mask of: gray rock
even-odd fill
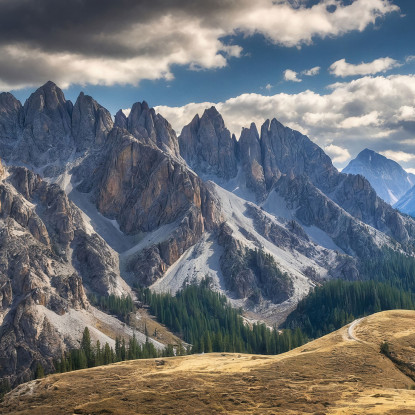
[[[178,140],[174,131],[171,126],[160,114],[156,114],[155,110],[149,107],[147,103],[144,100],[142,103],[138,102],[132,106],[129,116],[125,117],[121,110],[116,114],[115,121],[115,126],[126,129],[135,137],[146,142],[146,143],[155,145],[162,150],[177,157],[180,156]]]
[[[205,111],[200,119],[197,114],[190,124],[184,127],[179,138],[181,156],[186,160],[190,167],[199,174],[212,174],[222,178],[228,179],[236,176],[237,172],[237,157],[236,140],[225,126],[222,116],[218,112],[214,106]]]
[[[81,152],[95,147],[99,147],[105,144],[107,136],[113,127],[113,122],[110,114],[105,108],[100,105],[91,97],[85,95],[81,92],[74,106],[72,114],[72,133],[77,152]]]

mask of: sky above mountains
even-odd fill
[[[23,102],[34,89],[50,79],[63,88],[67,98],[75,100],[81,90],[92,96],[114,114],[119,108],[128,109],[134,102],[145,99],[170,121],[178,132],[197,113],[214,104],[222,114],[228,127],[238,137],[243,126],[248,127],[253,120],[260,125],[265,119],[275,117],[285,124],[306,134],[324,148],[339,169],[366,146],[397,161],[410,171],[415,171],[415,3],[411,0],[256,0],[214,0],[210,1],[168,0],[139,1],[133,0],[69,0],[65,1],[49,0],[0,0],[0,90],[10,91]]]

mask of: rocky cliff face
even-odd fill
[[[184,127],[179,138],[180,150],[182,156],[192,168],[199,174],[213,174],[222,178],[228,179],[236,176],[237,172],[236,145],[237,146],[235,137],[231,135],[229,131],[225,126],[223,119],[216,109],[213,107],[204,112],[201,119],[197,114],[190,124]]]
[[[263,164],[262,151],[260,138],[255,124],[253,122],[249,129],[243,128],[240,139],[238,143],[240,157],[242,166],[242,170],[246,176],[246,186],[255,193],[257,200],[263,200],[267,192],[267,184]],[[276,178],[279,174],[278,168],[276,171]]]
[[[73,106],[71,102],[66,100],[62,92],[55,84],[49,82],[31,95],[24,105],[23,110],[23,115],[22,138],[18,144],[13,158],[17,160],[17,156],[24,163],[38,167],[45,164],[66,160],[70,156],[73,145],[73,139],[71,135],[71,118]]]
[[[21,130],[23,113],[21,104],[11,93],[0,93],[0,157],[4,159],[9,159],[13,152],[13,150],[21,135]]]
[[[116,114],[115,121],[115,126],[126,129],[135,137],[149,144],[153,144],[165,152],[166,152],[179,158],[180,154],[178,140],[174,131],[171,126],[160,114],[156,114],[155,110],[149,107],[145,101],[135,103],[132,107],[129,115],[127,118],[121,110]]]
[[[171,234],[167,233],[158,243],[147,247],[129,259],[128,269],[140,283],[150,284],[162,276],[164,271],[171,265],[191,246],[195,244],[206,230],[213,230],[220,221],[220,214],[215,197],[204,183],[182,163],[168,153],[162,151],[157,147],[137,139],[122,129],[115,127],[108,140],[108,151],[103,156],[102,168],[96,170],[95,174],[86,180],[88,184],[79,186],[88,188],[92,192],[97,208],[103,215],[116,220],[125,234],[133,235],[153,232],[163,226],[167,226]]]
[[[47,371],[53,371],[52,360],[68,347],[74,347],[76,338],[63,336],[54,319],[64,318],[71,310],[88,310],[89,306],[84,287],[101,294],[128,292],[126,288],[120,290],[120,280],[118,268],[118,260],[105,243],[98,235],[90,233],[84,225],[81,214],[58,185],[49,185],[37,175],[24,168],[18,167],[9,167],[0,184],[0,328],[0,377],[8,377],[13,382],[29,380],[38,362],[42,364]]]
[[[109,133],[113,127],[113,122],[110,114],[105,108],[100,105],[91,97],[85,95],[81,92],[73,108],[71,123],[71,128],[76,153],[81,152],[102,146],[104,144]]]

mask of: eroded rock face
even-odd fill
[[[46,371],[53,371],[52,360],[60,356],[67,347],[75,347],[74,339],[64,337],[56,328],[56,324],[49,320],[50,315],[64,315],[74,309],[88,309],[89,305],[85,294],[84,285],[89,289],[104,295],[119,290],[119,270],[118,259],[102,239],[95,234],[88,235],[79,210],[72,204],[59,186],[47,184],[37,175],[22,167],[8,167],[8,176],[0,182],[0,364],[0,377],[9,378],[12,384],[30,379],[38,362],[42,364]],[[85,277],[84,283],[80,275]]]
[[[128,234],[151,231],[164,224],[171,223],[182,218],[190,208],[195,207],[207,218],[212,217],[211,211],[213,207],[207,194],[208,190],[201,180],[183,165],[153,146],[146,145],[117,128],[112,134],[111,141],[113,146],[102,171],[102,175],[96,187],[97,198],[97,206],[100,212],[110,217],[116,218],[122,230]]]
[[[20,161],[38,166],[52,162],[67,160],[72,151],[73,145],[73,139],[71,135],[71,127],[72,103],[66,100],[62,91],[53,82],[48,82],[31,95],[24,105],[23,110],[23,120],[22,139],[17,146],[14,156],[15,160],[18,156]]]
[[[237,155],[236,140],[225,126],[223,119],[214,106],[206,110],[200,119],[197,114],[190,124],[184,127],[179,138],[180,150],[182,156],[192,168],[199,174],[201,173],[212,174],[222,178],[228,179],[236,176],[237,172]]]
[[[366,257],[370,257],[380,252],[380,247],[369,233],[367,228],[364,224],[357,220],[340,207],[312,184],[306,176],[292,177],[283,176],[278,182],[275,190],[280,195],[284,197],[287,202],[290,209],[295,210],[295,214],[299,221],[306,226],[316,226],[326,232],[343,251],[352,256]]]
[[[136,139],[125,131],[116,127],[110,135],[108,152],[104,157],[105,161],[87,186],[94,195],[98,210],[108,217],[116,219],[122,231],[131,235],[154,231],[163,226],[169,226],[169,230],[159,243],[146,247],[129,260],[128,270],[134,273],[136,279],[142,284],[149,285],[164,274],[165,270],[177,260],[186,250],[197,242],[206,230],[213,231],[221,221],[220,210],[215,196],[206,184],[183,164],[155,146]]]
[[[178,140],[174,131],[170,124],[159,114],[157,114],[153,108],[149,108],[148,104],[144,101],[135,103],[132,107],[129,115],[127,118],[121,110],[116,114],[115,121],[115,126],[123,129],[127,129],[133,136],[149,144],[153,144],[169,154],[179,157],[180,155]]]
[[[281,303],[289,298],[293,293],[293,284],[288,275],[280,271],[277,265],[271,256],[260,250],[253,250],[245,246],[233,237],[233,233],[229,226],[223,224],[218,235],[218,242],[225,249],[220,259],[220,264],[225,280],[226,287],[239,298],[248,298],[254,303],[258,303],[263,298],[271,300],[276,303]]]
[[[113,126],[113,122],[110,113],[103,107],[96,102],[92,97],[85,95],[81,92],[73,108],[72,115],[72,122],[71,127],[75,145],[76,147],[76,152],[81,152],[96,147],[102,146],[105,142],[107,137]]]
[[[53,357],[59,356],[66,347],[64,340],[44,315],[42,307],[61,315],[72,309],[82,309],[88,306],[81,278],[75,273],[73,268],[56,255],[51,247],[39,242],[25,228],[10,218],[0,220],[0,242],[1,262],[0,277],[5,283],[2,289],[0,307],[0,359],[1,363],[0,376],[9,378],[11,383],[25,381],[30,379],[37,363],[41,363],[47,371],[53,370],[52,361]]]
[[[0,93],[0,157],[7,159],[11,157],[14,148],[19,139],[21,131],[23,113],[21,104],[11,93]]]
[[[267,188],[265,178],[262,155],[261,143],[256,126],[253,122],[248,130],[245,127],[242,131],[238,146],[239,144],[239,151],[242,169],[246,176],[246,184],[248,188],[255,192],[257,199],[261,200],[265,197]]]

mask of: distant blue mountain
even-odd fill
[[[343,169],[342,173],[355,174],[359,174],[365,177],[370,183],[380,197],[389,204],[394,205],[409,190],[415,185],[415,175],[406,172],[398,163],[383,156],[370,149],[365,149]]]

